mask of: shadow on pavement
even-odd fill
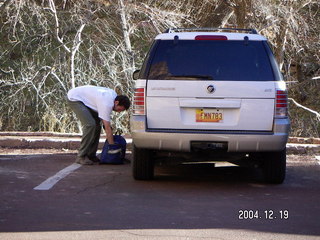
[[[0,155],[0,188],[1,192],[0,221],[0,232],[74,231],[93,230],[150,229],[243,229],[251,231],[303,235],[320,235],[319,221],[320,211],[319,202],[320,198],[319,189],[319,165],[313,164],[288,164],[287,177],[284,183],[280,185],[268,185],[261,183],[261,175],[260,171],[237,167],[222,167],[216,168],[211,165],[191,165],[163,167],[157,167],[156,171],[157,175],[154,181],[136,181],[131,177],[131,164],[83,166],[63,179],[50,190],[46,191],[37,191],[32,189],[52,175],[74,162],[75,154],[63,154],[13,155]],[[284,210],[288,212],[288,218],[283,217]]]

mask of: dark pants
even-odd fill
[[[80,146],[78,153],[78,157],[83,157],[88,156],[89,158],[95,156],[98,148],[101,130],[101,121],[99,117],[98,118],[98,113],[85,106],[82,102],[78,101],[73,101],[67,100],[70,107],[74,112],[80,121],[82,125],[82,129],[83,133]]]

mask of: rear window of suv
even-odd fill
[[[267,44],[262,41],[208,41],[180,40],[176,41],[172,40],[157,40],[153,47],[153,52],[149,56],[149,64],[149,68],[147,79],[154,80],[211,80],[234,81],[275,81],[274,73],[270,62],[270,58],[267,47]]]

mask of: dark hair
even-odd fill
[[[130,106],[131,103],[130,102],[129,98],[127,96],[123,95],[118,95],[115,99],[115,101],[117,101],[120,103],[117,105],[122,106],[124,106],[126,110],[128,110]]]

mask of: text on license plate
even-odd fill
[[[196,122],[222,122],[223,120],[223,110],[217,109],[196,109]]]

